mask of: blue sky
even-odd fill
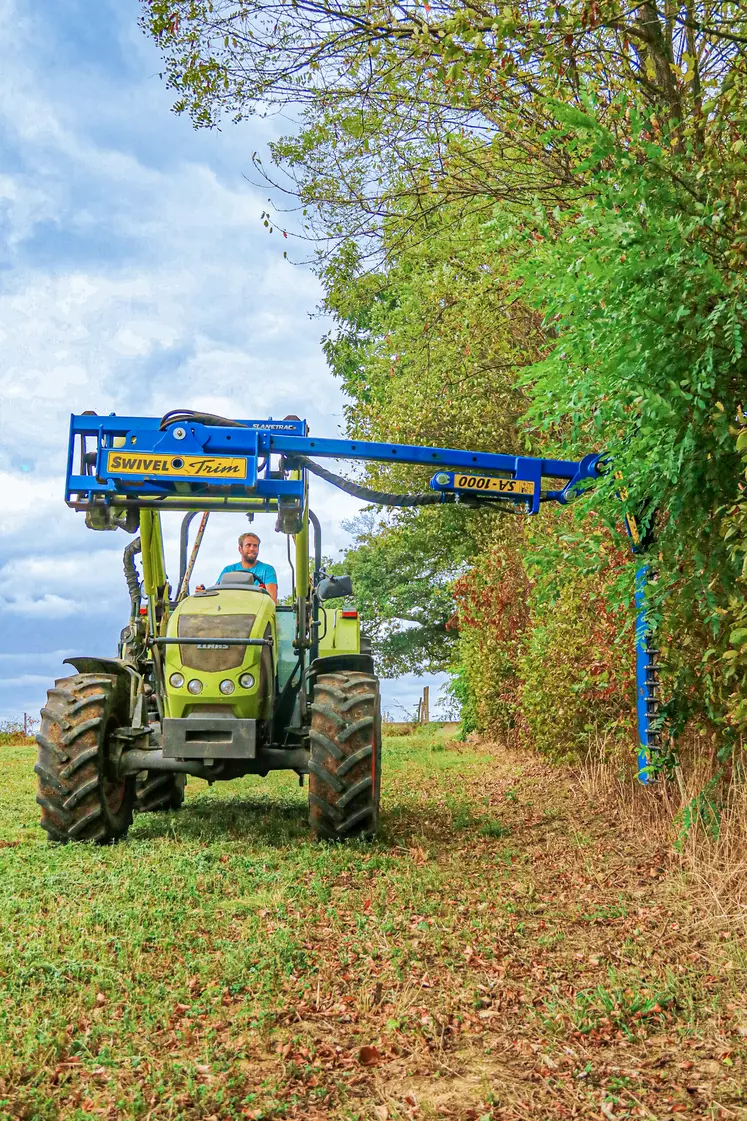
[[[251,152],[262,149],[278,124],[260,119],[210,132],[194,130],[187,119],[173,115],[156,48],[137,28],[137,0],[0,0],[0,293],[0,721],[39,711],[49,683],[68,672],[61,660],[70,653],[112,654],[128,608],[121,558],[125,533],[94,534],[62,501],[68,414],[92,408],[100,413],[159,415],[174,407],[196,407],[236,416],[304,415],[317,435],[337,436],[342,424],[343,395],[325,365],[319,342],[328,325],[316,312],[321,290],[311,272],[282,258],[289,243],[267,233],[260,219],[267,195],[251,184]],[[356,501],[315,479],[311,499],[325,529],[325,552],[333,556],[349,539],[339,523],[360,508]],[[247,526],[241,516],[212,518],[195,576],[208,580],[234,557],[236,535]],[[423,683],[438,685],[436,678],[406,678],[384,684],[384,704],[393,711],[414,707]],[[254,523],[263,538],[262,558],[277,565],[282,593],[288,580],[284,543],[269,518]],[[168,530],[170,568],[175,568],[176,518]]]

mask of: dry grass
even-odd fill
[[[574,771],[573,780],[578,796],[611,809],[627,832],[635,832],[647,838],[652,847],[662,852],[671,875],[678,873],[695,931],[712,930],[719,939],[725,929],[737,937],[747,939],[747,784],[741,769],[730,769],[727,776],[714,781],[718,766],[712,742],[690,732],[681,747],[679,772],[669,781],[661,780],[647,787],[638,781],[634,759],[610,759],[604,743],[597,743],[588,760]]]
[[[38,727],[38,720],[30,723],[31,725],[27,734],[25,732],[22,724],[15,721],[0,721],[0,747],[7,746],[26,745],[30,747],[35,746],[34,729],[34,725]]]
[[[47,846],[34,822],[32,750],[19,745],[4,752],[6,783],[0,822],[0,1119],[31,1121],[244,1121],[535,1121],[699,1117],[746,1120],[747,975],[738,893],[731,901],[716,873],[717,850],[674,853],[671,842],[674,811],[661,792],[641,791],[600,765],[573,772],[492,744],[456,744],[443,730],[386,740],[382,837],[373,846],[318,846],[307,842],[303,794],[285,775],[213,787],[191,782],[181,814],[139,817],[127,842],[108,849]]]

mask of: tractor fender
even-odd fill
[[[140,677],[135,668],[120,660],[100,657],[77,656],[64,659],[63,664],[71,664],[79,673],[88,674],[100,672],[107,674],[129,678],[133,675]]]
[[[310,665],[307,676],[312,679],[322,673],[326,674],[345,671],[356,671],[369,674],[374,674],[374,665],[373,658],[370,654],[346,652],[329,656],[316,658]]]
[[[83,675],[104,674],[113,678],[114,696],[114,703],[121,719],[126,723],[130,722],[142,679],[142,675],[132,666],[120,660],[101,657],[77,656],[64,659],[64,664],[72,665],[78,673]]]

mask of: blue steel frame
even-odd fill
[[[163,509],[215,509],[215,495],[231,496],[233,509],[241,509],[240,498],[250,499],[255,510],[259,498],[267,511],[287,502],[302,507],[307,488],[303,468],[297,478],[287,478],[271,462],[281,458],[290,469],[296,456],[382,462],[398,462],[439,467],[430,484],[433,490],[481,502],[509,501],[523,506],[528,514],[537,515],[541,502],[554,501],[563,504],[601,474],[603,456],[591,453],[577,462],[436,447],[309,437],[304,420],[239,420],[229,426],[216,426],[189,420],[175,420],[162,429],[160,418],[83,415],[71,416],[65,495],[66,504],[82,511],[98,505],[159,506],[163,499],[171,500]],[[646,567],[641,567],[636,576],[636,667],[640,781],[647,782],[653,744],[649,725],[652,663],[645,603]],[[208,478],[199,473],[171,478],[148,473],[147,465],[188,461],[189,456],[228,457],[245,462],[245,472],[241,479],[218,475]],[[444,468],[455,468],[465,472],[490,472],[503,479],[531,484],[531,493],[497,493],[459,487],[456,475]],[[115,453],[145,467],[144,472],[122,474],[108,468],[108,456]],[[95,467],[89,459],[85,441],[96,440]],[[562,482],[561,486],[541,491],[541,482],[548,479]],[[80,449],[80,471],[75,470],[75,449]],[[638,539],[629,522],[634,551]]]
[[[531,514],[538,513],[541,501],[567,502],[580,485],[599,476],[599,455],[591,454],[576,462],[435,447],[308,437],[304,421],[237,421],[235,426],[214,426],[191,421],[175,421],[162,430],[159,418],[71,416],[65,499],[68,504],[80,509],[97,500],[113,505],[119,501],[185,497],[185,484],[189,489],[190,508],[199,509],[200,496],[217,492],[271,499],[304,500],[304,479],[278,478],[271,465],[272,455],[292,461],[294,456],[402,463],[498,473],[505,478],[532,484],[532,494],[485,494],[455,487],[453,472],[445,482],[431,480],[431,488],[443,493],[454,492],[487,501],[508,500],[525,505]],[[245,461],[245,475],[240,479],[182,474],[176,479],[148,473],[147,467],[170,458],[171,462],[191,456],[227,456]],[[75,472],[75,448],[90,438],[96,439],[95,471],[88,473],[81,455],[82,470]],[[145,466],[143,472],[123,474],[108,468],[109,453]],[[559,488],[541,492],[541,480],[552,479],[563,482]]]

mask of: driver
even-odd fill
[[[278,591],[277,576],[274,567],[258,560],[260,541],[259,537],[254,533],[243,533],[238,540],[238,550],[241,558],[239,562],[224,567],[215,583],[219,584],[223,574],[230,572],[248,572],[254,575],[256,580],[265,587],[272,599],[276,604]],[[199,585],[195,591],[205,591],[204,585]]]

